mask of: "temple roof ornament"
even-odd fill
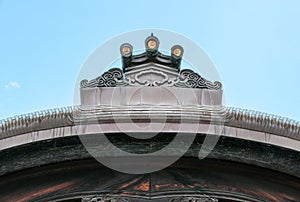
[[[152,34],[145,39],[145,52],[133,56],[133,48],[131,44],[125,43],[120,46],[120,51],[122,58],[122,68],[112,68],[105,72],[100,76],[89,81],[85,80],[81,80],[81,88],[106,87],[131,86],[157,86],[189,88],[197,88],[206,89],[221,90],[222,85],[219,81],[212,82],[207,80],[197,73],[189,69],[185,69],[181,70],[180,67],[184,51],[184,49],[179,45],[174,45],[171,49],[171,55],[166,55],[161,53],[158,48],[160,43],[157,37]]]
[[[153,63],[160,64],[164,66],[171,67],[174,71],[179,72],[180,70],[180,66],[184,50],[183,49],[180,45],[174,45],[171,49],[171,56],[162,54],[158,49],[160,43],[157,37],[155,37],[152,32],[152,34],[146,38],[145,43],[145,52],[137,55],[133,55],[133,48],[129,43],[125,43],[121,45],[120,50],[122,57],[123,68],[122,68],[124,73],[128,72],[135,68],[132,68],[146,63]]]

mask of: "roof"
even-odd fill
[[[300,122],[287,118],[279,116],[251,110],[231,107],[225,107],[224,112],[229,121],[224,125],[244,129],[269,133],[288,138],[300,141]],[[41,130],[66,126],[73,126],[74,122],[73,115],[79,111],[79,108],[75,107],[64,107],[60,108],[57,108],[34,112],[32,113],[20,115],[1,120],[0,121],[0,139],[4,139],[26,133]],[[117,108],[99,107],[98,109],[99,115],[104,117],[104,119],[110,119],[109,115],[111,111],[121,114],[125,112],[128,112],[129,108]],[[144,112],[148,114],[148,111]],[[161,110],[163,112],[162,107]]]

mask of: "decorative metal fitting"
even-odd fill
[[[132,45],[128,43],[125,43],[120,46],[120,50],[122,57],[126,57],[127,58],[132,56],[133,49]]]
[[[150,36],[146,38],[145,43],[145,45],[147,53],[150,53],[150,55],[155,55],[158,51],[159,46],[159,42],[158,38],[153,35],[153,34],[152,32]]]
[[[174,45],[171,49],[171,56],[176,59],[181,59],[183,55],[184,50],[182,46],[178,45]]]

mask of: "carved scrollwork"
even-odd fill
[[[83,198],[82,196],[81,202],[129,202],[129,200],[124,198],[116,197],[107,197],[91,196],[84,196]]]
[[[116,68],[112,68],[100,76],[90,81],[86,80],[81,81],[81,88],[96,87],[106,87],[129,86],[168,86],[168,87],[172,86],[186,88],[198,88],[211,89],[218,90],[222,88],[222,84],[218,81],[214,82],[210,82],[198,74],[191,70],[186,69],[181,71],[177,78],[171,78],[168,74],[164,72],[151,69],[138,72],[132,77],[124,76],[121,69]],[[152,80],[152,78],[147,79],[141,79],[141,76],[147,77],[148,74],[150,78],[151,74],[155,74],[159,77],[161,77],[161,79]]]
[[[204,196],[202,197],[185,196],[180,197],[182,196],[178,197],[177,197],[170,200],[170,202],[218,202],[218,199]]]
[[[179,78],[169,78],[169,75],[161,71],[157,71],[152,69],[149,70],[141,71],[134,76],[134,78],[126,77],[125,76],[125,81],[128,85],[133,86],[174,86],[174,83],[176,83],[178,79]],[[142,79],[140,78],[144,75],[149,75],[151,74],[155,74],[159,77],[156,79],[153,80],[152,78],[146,79]],[[160,79],[157,79],[159,78],[160,76]]]
[[[124,86],[126,85],[123,80],[123,74],[121,69],[117,68],[112,68],[98,77],[89,81],[87,80],[82,80],[80,84],[81,86],[81,88],[96,87],[109,87]]]
[[[200,76],[200,75],[192,71],[192,70],[185,69],[180,72],[180,78],[179,82],[175,83],[175,85],[173,86],[179,87],[194,88],[198,88],[213,89],[218,90],[222,88],[222,84],[221,83],[217,81],[213,82],[213,83]]]

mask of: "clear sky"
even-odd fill
[[[262,0],[190,1],[148,1],[136,0],[118,1],[114,0],[100,1],[51,0],[45,1],[15,0],[0,0],[0,119],[20,114],[57,107],[72,105],[74,85],[81,66],[89,54],[97,47],[114,36],[126,32],[138,29],[149,28],[165,29],[177,32],[190,38],[206,51],[214,62],[221,77],[225,92],[227,105],[255,110],[300,120],[300,97],[299,93],[300,81],[299,77],[300,69],[300,1],[277,0]]]

